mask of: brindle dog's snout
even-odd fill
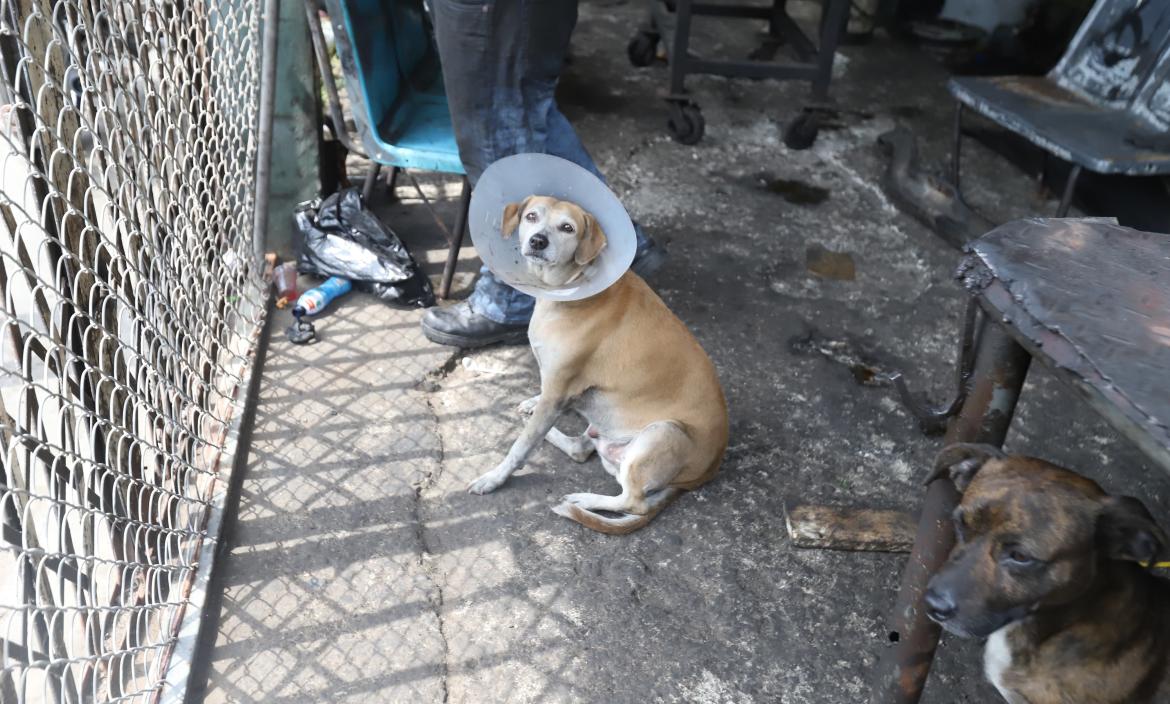
[[[928,617],[940,624],[954,617],[958,609],[954,596],[932,584],[924,597],[927,608]]]
[[[531,236],[529,240],[529,245],[532,250],[539,251],[546,249],[549,243],[548,237],[542,233],[538,233]]]

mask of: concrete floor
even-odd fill
[[[611,538],[588,532],[548,510],[564,493],[616,489],[595,459],[577,466],[547,445],[500,491],[483,497],[465,493],[466,482],[496,464],[521,426],[513,407],[536,390],[535,363],[526,347],[461,352],[430,345],[418,331],[419,311],[400,311],[354,294],[318,323],[322,340],[310,347],[293,347],[278,334],[288,319],[279,313],[263,377],[252,451],[224,582],[217,641],[209,656],[206,702],[596,702],[852,704],[866,700],[872,666],[888,643],[885,625],[903,556],[803,551],[787,543],[784,505],[804,502],[914,509],[938,439],[924,438],[887,388],[862,384],[840,360],[844,349],[881,368],[906,370],[919,387],[945,393],[963,297],[950,276],[960,256],[890,203],[877,186],[884,162],[874,139],[900,120],[922,135],[926,163],[942,163],[951,112],[943,71],[919,53],[883,40],[845,51],[833,92],[843,116],[809,151],[791,152],[781,145],[782,127],[807,99],[804,86],[698,77],[688,82],[708,121],[708,137],[694,148],[673,143],[664,131],[665,66],[633,71],[625,60],[625,43],[641,17],[641,4],[603,0],[583,3],[561,104],[634,217],[671,250],[670,263],[651,283],[698,337],[717,365],[732,408],[732,439],[721,477],[673,505],[646,529],[629,537]],[[1157,515],[1170,510],[1170,483],[1042,368],[1034,368],[1008,446],[1073,466],[1113,490],[1142,497]],[[969,198],[997,220],[1053,210],[1055,203],[1002,160],[972,144],[965,174]],[[981,679],[979,644],[946,638],[923,701],[932,704],[997,701]],[[406,182],[380,212],[436,275],[445,252],[430,220]],[[743,56],[760,40],[754,23],[703,22],[696,44]],[[848,253],[856,271],[851,279],[824,278],[808,271],[809,250]],[[452,219],[458,184],[431,176],[423,186]],[[466,249],[459,286],[466,291],[475,270],[474,252]]]

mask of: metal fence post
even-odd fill
[[[279,27],[280,0],[264,0],[261,70],[258,119],[258,144],[255,185],[256,201],[253,234],[253,243],[256,265],[261,267],[266,253],[269,221],[269,198],[272,166],[271,162],[273,118],[276,90],[277,46]]]

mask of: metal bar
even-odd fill
[[[682,95],[685,90],[685,78],[687,73],[700,71],[697,65],[703,62],[690,62],[688,54],[688,50],[692,13],[692,0],[678,0],[676,12],[676,20],[673,32],[673,45],[669,56],[671,72],[670,83],[670,93],[675,96]]]
[[[389,200],[392,201],[396,200],[396,190],[397,182],[401,169],[399,166],[392,166],[388,180],[387,186],[389,194]]]
[[[204,529],[207,539],[198,547],[197,568],[186,596],[187,605],[180,621],[175,624],[173,648],[164,677],[164,687],[159,698],[160,704],[183,704],[191,691],[202,691],[203,687],[191,687],[193,677],[196,681],[205,680],[209,670],[208,661],[215,642],[223,592],[221,563],[231,543],[236,522],[242,481],[249,455],[262,376],[271,334],[273,297],[267,299],[265,326],[258,334],[254,360],[240,385],[243,395],[240,411],[232,420],[219,464],[221,469],[215,485]]]
[[[893,384],[903,404],[916,417],[923,432],[928,435],[944,432],[949,418],[959,412],[966,398],[974,366],[980,305],[975,298],[970,298],[966,307],[963,325],[960,336],[955,375],[955,395],[952,401],[944,406],[932,407],[919,402],[910,390],[903,373],[899,371],[890,375],[890,380]]]
[[[256,267],[262,267],[267,248],[267,234],[269,219],[268,204],[271,175],[272,132],[274,114],[277,41],[280,0],[265,0],[263,23],[263,48],[259,94],[259,106],[258,115],[254,222],[253,231],[253,253]]]
[[[383,165],[377,162],[373,162],[363,183],[361,194],[362,202],[368,206]]]
[[[817,47],[793,20],[781,8],[780,13],[774,20],[776,31],[791,44],[798,58],[802,61],[810,61],[817,55]]]
[[[953,545],[954,538],[950,518],[959,496],[948,477],[931,482],[928,487],[919,522],[913,550],[904,569],[900,589],[889,622],[889,639],[893,645],[883,655],[878,667],[871,704],[917,704],[931,666],[940,633],[939,627],[928,619],[921,599],[930,578],[946,559]],[[978,442],[1001,446],[1006,436],[1032,357],[1016,342],[1004,327],[983,315],[984,324],[979,339],[973,383],[960,414],[951,422],[944,442]]]
[[[960,180],[961,156],[962,126],[962,117],[964,105],[961,101],[956,101],[956,106],[953,123],[952,147],[951,160],[951,181],[959,200],[962,200]]]
[[[322,28],[314,0],[304,0],[305,8],[313,47],[318,67],[326,93],[329,113],[334,126],[334,136],[351,153],[365,158],[369,158],[365,151],[350,139],[342,110],[338,91],[329,60]]]
[[[687,75],[699,73],[735,78],[815,81],[822,72],[822,64],[816,61],[817,48],[784,11],[781,2],[779,14],[773,14],[774,7],[755,8],[760,12],[748,13],[732,7],[693,3],[689,0],[679,0],[673,13],[664,11],[658,2],[652,6],[652,23],[662,33],[670,65],[670,97],[677,98],[685,97],[685,79]],[[798,62],[720,61],[696,58],[689,54],[690,30],[693,16],[703,14],[728,17],[750,17],[770,20],[770,29],[775,29],[788,40],[801,58],[809,58],[807,63]]]
[[[715,17],[757,19],[770,19],[774,10],[770,7],[756,6],[726,5],[719,5],[703,3],[692,3],[691,8],[692,15]]]
[[[439,297],[443,299],[448,298],[456,268],[466,226],[472,190],[469,181],[465,175],[463,182],[459,214],[453,236],[448,249],[448,255],[441,281],[439,292]]]
[[[1065,217],[1070,209],[1075,191],[1076,185],[1082,171],[1082,166],[1078,164],[1073,166],[1067,179],[1062,197],[1056,213],[1056,217]]]
[[[418,182],[409,171],[407,175],[431,216],[449,244],[454,241],[454,236],[442,220],[434,209],[433,206]]]
[[[820,44],[817,53],[817,71],[813,79],[812,91],[815,100],[821,101],[825,100],[832,75],[832,67],[839,39],[847,24],[851,4],[850,0],[827,0],[821,25]]]
[[[686,67],[688,73],[699,73],[736,78],[763,79],[773,79],[782,80],[789,79],[812,80],[819,74],[815,64],[780,63],[770,63],[746,61],[716,61],[692,59],[687,62]]]

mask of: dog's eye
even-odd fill
[[[574,232],[574,226],[570,223],[564,223],[559,227],[563,232],[571,234]]]
[[[1018,566],[1022,567],[1037,564],[1038,560],[1017,547],[1010,547],[1005,550],[1003,557],[1004,561],[1010,565]]]
[[[535,211],[529,211],[525,216],[525,220],[529,222],[537,222],[538,217]]]

